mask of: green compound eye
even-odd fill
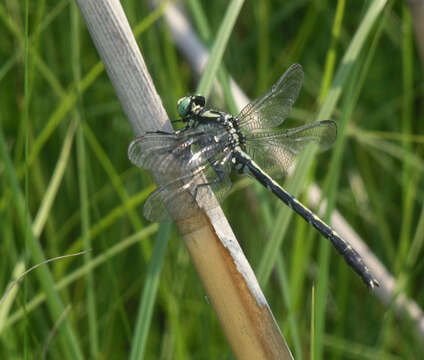
[[[191,97],[187,96],[178,100],[177,107],[178,114],[183,118],[187,116],[190,110],[191,101]]]

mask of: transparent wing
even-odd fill
[[[187,190],[190,190],[194,183],[192,178],[188,176],[178,179],[179,180],[159,187],[153,192],[149,196],[146,201],[144,206],[143,213],[146,219],[153,221],[165,222],[180,219],[177,214],[186,215],[187,217],[191,215],[195,205],[193,198]]]
[[[148,198],[144,206],[144,215],[148,220],[162,222],[185,219],[193,215],[199,206],[204,210],[208,210],[217,206],[219,202],[223,200],[228,193],[231,187],[231,182],[229,176],[231,169],[230,161],[231,153],[229,152],[214,161],[199,167],[190,173],[180,177],[158,187]],[[213,193],[212,194],[206,185],[212,187]]]
[[[281,124],[291,111],[293,105],[297,98],[303,83],[303,71],[300,64],[293,64],[272,87],[269,91],[245,107],[237,117],[241,128],[247,131],[251,131],[275,127]]]
[[[218,204],[210,190],[206,185],[210,185],[216,197],[222,200],[228,192],[231,186],[229,175],[231,171],[231,149],[227,146],[229,133],[224,129],[211,126],[200,126],[194,129],[188,129],[178,133],[167,133],[161,132],[147,133],[134,140],[129,146],[128,155],[131,162],[140,167],[153,170],[158,187],[147,199],[144,208],[144,214],[147,219],[154,221],[166,221],[177,220],[190,217],[200,204],[203,209],[214,207]]]
[[[146,169],[151,169],[158,163],[158,159],[165,157],[172,153],[178,145],[179,141],[177,134],[167,133],[162,133],[158,132],[156,133],[147,133],[137,138],[130,143],[128,150],[128,157],[131,162],[138,167],[142,167]]]
[[[223,152],[228,141],[228,133],[222,128],[211,127],[207,129],[203,128],[189,129],[183,132],[177,133],[165,133],[161,132],[147,133],[135,139],[130,145],[128,151],[128,156],[131,162],[137,166],[152,170],[157,174],[165,174],[175,178],[187,172],[193,171],[200,166],[208,162],[213,161],[216,156]]]
[[[296,128],[285,130],[273,130],[260,132],[250,135],[246,135],[246,151],[261,167],[261,168],[275,177],[281,177],[287,175],[287,172],[300,152],[305,149],[308,145],[313,143],[318,145],[320,150],[326,150],[334,143],[337,136],[337,127],[335,122],[328,120],[311,123]]]

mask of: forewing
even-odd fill
[[[291,111],[293,105],[297,98],[303,83],[303,71],[300,64],[293,64],[272,87],[269,91],[245,107],[238,116],[240,127],[248,132],[251,131],[275,127],[281,124]]]
[[[337,136],[337,127],[335,122],[328,120],[316,122],[288,130],[278,130],[258,132],[253,135],[246,135],[246,151],[263,169],[275,177],[281,177],[286,175],[299,153],[305,149],[310,144],[317,144],[320,150],[326,150],[334,143]]]
[[[131,162],[137,166],[154,171],[155,174],[161,175],[162,174],[177,177],[195,170],[204,164],[213,161],[216,156],[221,156],[220,153],[224,151],[224,147],[227,142],[228,133],[221,128],[215,129],[189,129],[183,132],[177,133],[165,133],[161,132],[147,133],[135,139],[130,145],[128,151],[128,156]]]
[[[158,169],[158,162],[172,153],[179,143],[179,137],[173,133],[166,133],[156,132],[154,133],[147,133],[137,138],[130,143],[128,150],[128,157],[131,162],[138,167],[141,167],[147,169]]]

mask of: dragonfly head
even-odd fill
[[[205,99],[203,96],[199,95],[193,95],[189,96],[186,96],[178,100],[177,107],[178,114],[184,119],[186,117],[191,115],[195,115],[199,114],[202,109],[204,108],[205,104]]]

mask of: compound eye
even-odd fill
[[[177,107],[178,114],[183,118],[187,116],[189,113],[191,106],[191,97],[187,96],[178,100]]]
[[[200,95],[194,95],[193,98],[193,102],[197,105],[203,108],[205,105],[205,97]]]

